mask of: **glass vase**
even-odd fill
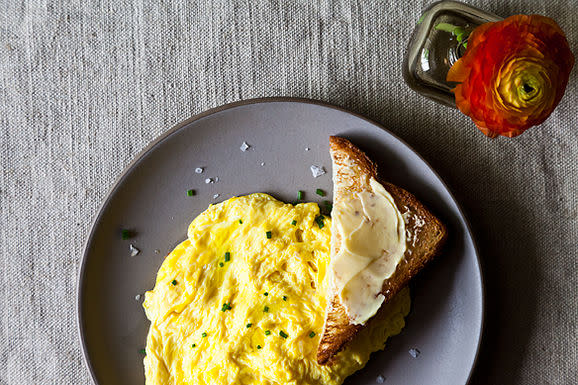
[[[455,83],[446,81],[446,76],[450,68],[464,53],[467,48],[467,37],[478,26],[487,22],[496,22],[503,18],[466,4],[454,1],[441,1],[433,4],[423,12],[416,25],[406,51],[403,66],[403,74],[405,82],[414,90],[423,95],[438,102],[455,108],[455,100],[451,89],[455,87]]]

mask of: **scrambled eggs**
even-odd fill
[[[186,384],[341,384],[345,378],[365,365],[371,352],[382,349],[387,338],[400,332],[410,306],[409,290],[403,289],[380,318],[370,323],[346,349],[337,355],[334,365],[322,366],[316,363],[316,350],[323,327],[327,288],[326,272],[329,261],[330,235],[330,219],[321,217],[316,203],[285,204],[266,194],[252,194],[212,205],[192,222],[188,230],[188,238],[169,254],[158,272],[155,288],[146,293],[144,308],[151,323],[144,362],[147,385]]]

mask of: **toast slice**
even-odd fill
[[[392,275],[383,282],[381,293],[384,297],[382,306],[391,300],[439,251],[446,237],[446,228],[433,214],[410,193],[401,188],[389,183],[380,182],[393,198],[394,202],[404,219],[406,232],[406,249],[402,258]],[[378,180],[377,167],[361,150],[344,138],[332,136],[330,140],[330,151],[333,163],[334,207],[339,207],[353,193],[372,192],[370,179]],[[328,294],[328,302],[323,333],[317,351],[317,359],[320,365],[330,363],[333,356],[343,349],[365,325],[352,323],[344,305],[333,287]],[[331,246],[331,257],[335,256],[339,251],[341,243],[341,235],[336,231],[332,231]]]

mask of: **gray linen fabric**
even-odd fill
[[[470,219],[481,250],[487,286],[487,331],[473,384],[576,384],[578,380],[578,197],[578,94],[577,69],[573,71],[564,100],[547,122],[516,139],[487,139],[460,113],[423,98],[404,85],[400,68],[407,40],[420,12],[430,1],[214,1],[105,0],[101,1],[0,0],[0,384],[90,384],[90,380],[81,358],[75,322],[76,282],[82,248],[90,223],[116,176],[147,143],[176,123],[209,108],[237,100],[267,96],[290,96],[316,98],[348,108],[381,122],[417,149],[449,184]],[[555,18],[566,32],[574,52],[578,53],[578,1],[505,0],[473,3],[501,16],[519,13],[541,13]]]

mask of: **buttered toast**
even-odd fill
[[[376,165],[358,148],[344,138],[332,136],[330,140],[330,151],[333,163],[333,174],[334,194],[333,213],[346,213],[348,209],[357,216],[361,215],[365,221],[355,222],[355,232],[362,225],[367,225],[364,233],[374,240],[380,240],[381,234],[372,233],[373,228],[378,229],[388,217],[381,213],[379,205],[385,202],[383,211],[395,211],[390,222],[399,225],[399,244],[391,243],[380,257],[361,255],[368,245],[352,245],[348,230],[354,228],[348,219],[337,220],[334,215],[331,242],[331,255],[333,270],[329,269],[330,289],[323,333],[317,351],[317,359],[320,364],[330,363],[333,356],[344,348],[377,312],[397,294],[439,251],[446,237],[446,228],[433,214],[410,193],[390,183],[379,182]],[[369,205],[375,214],[373,224],[366,211]],[[392,237],[398,233],[386,228],[390,232],[384,236]],[[389,269],[389,273],[380,279],[380,273]],[[346,271],[351,264],[353,272]],[[371,282],[377,289],[372,292]],[[351,274],[346,280],[341,276]],[[366,283],[362,290],[355,290]],[[389,201],[392,207],[385,207]],[[350,285],[357,278],[356,285]],[[360,202],[352,202],[359,197]],[[344,281],[348,286],[342,288]],[[352,291],[344,294],[346,289]],[[361,272],[357,274],[355,268]]]

